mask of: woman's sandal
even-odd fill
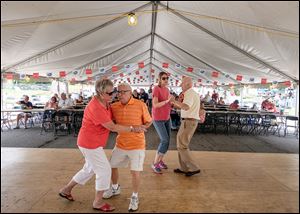
[[[70,201],[74,201],[74,199],[71,194],[66,194],[62,192],[60,192],[59,195],[60,196],[64,198],[65,198]]]
[[[107,203],[105,203],[99,208],[92,207],[94,208],[92,209],[99,210],[105,212],[111,212],[115,210],[115,207],[114,207]]]

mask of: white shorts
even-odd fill
[[[112,168],[121,168],[119,167],[125,168],[128,166],[129,160],[130,162],[130,169],[133,171],[143,171],[143,167],[145,156],[145,150],[125,150],[115,147],[112,152],[112,157],[111,155],[110,163]]]

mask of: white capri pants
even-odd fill
[[[83,155],[85,159],[85,163],[83,167],[73,178],[73,180],[79,184],[84,185],[95,173],[96,175],[95,186],[96,191],[101,191],[109,189],[110,185],[111,175],[111,168],[110,164],[102,147],[99,147],[95,149],[88,149],[80,147],[79,148]]]

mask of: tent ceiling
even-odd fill
[[[62,1],[46,2],[20,2],[1,1],[1,71],[31,74],[38,71],[42,77],[51,71],[56,78],[61,70],[68,72],[67,79],[74,78],[84,82],[87,78],[84,72],[86,68],[91,68],[95,77],[100,75],[100,68],[104,68],[107,76],[113,79],[120,78],[120,72],[131,73],[138,69],[137,62],[145,60],[147,65],[142,70],[144,81],[140,84],[151,85],[151,68],[155,69],[156,74],[161,70],[163,61],[169,63],[169,68],[165,70],[170,72],[175,80],[183,75],[212,82],[216,81],[227,84],[236,82],[236,75],[243,75],[242,83],[250,83],[250,78],[254,78],[256,83],[260,82],[261,78],[267,78],[268,82],[274,81],[299,80],[299,2],[208,2],[204,1],[194,2],[168,1],[156,2],[112,2],[108,1],[100,2],[66,2]],[[134,10],[138,16],[138,25],[134,27],[128,26],[126,14]],[[112,65],[118,65],[120,69],[115,75],[111,70]],[[219,77],[214,79],[211,75],[211,71],[220,71]],[[194,67],[193,73],[186,72],[185,67]],[[133,64],[129,69],[121,69],[125,64]],[[72,74],[74,70],[79,71],[77,75]],[[180,70],[175,64],[183,65]]]

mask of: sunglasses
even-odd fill
[[[122,91],[117,91],[118,94],[126,94],[124,93],[131,91],[129,90],[120,90]]]
[[[116,92],[113,91],[111,92],[106,92],[107,95],[111,96]]]
[[[168,80],[170,78],[168,77],[163,77],[160,79],[164,80]]]

